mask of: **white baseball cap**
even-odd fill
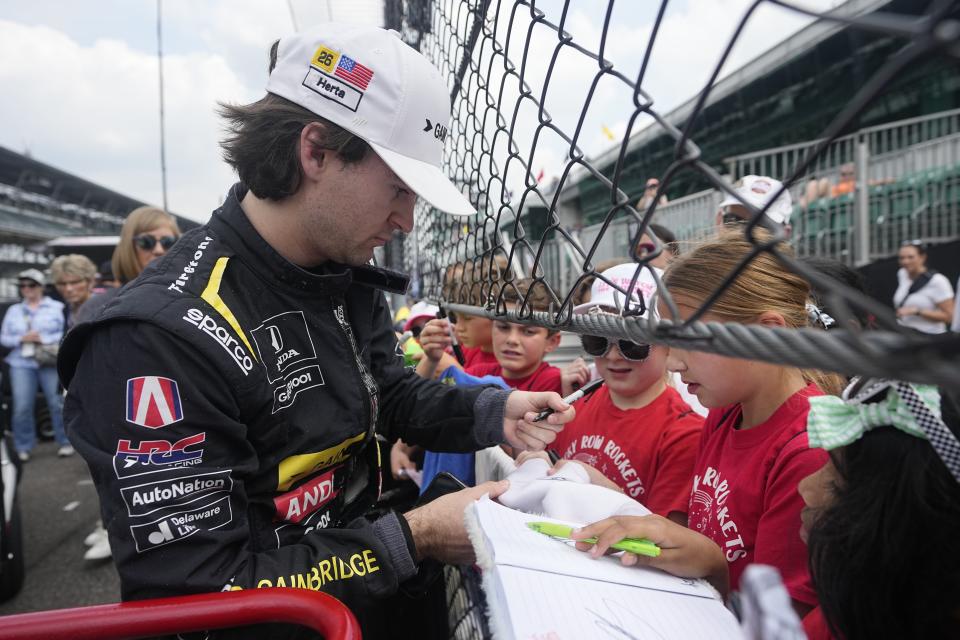
[[[426,317],[431,318],[436,318],[440,308],[436,305],[430,304],[424,301],[419,301],[411,307],[409,315],[405,323],[404,328],[405,331],[411,329],[411,328],[416,320]]]
[[[624,295],[620,290],[627,291],[629,289],[638,265],[634,263],[624,263],[613,267],[605,271],[601,275],[621,289],[619,290],[598,276],[592,284],[590,301],[574,307],[573,312],[577,314],[588,313],[597,308],[604,307],[619,310],[623,308]],[[631,304],[637,305],[641,295],[645,303],[646,311],[639,317],[649,317],[651,310],[650,302],[657,289],[656,281],[648,268],[643,268],[631,293]],[[654,267],[658,277],[663,274],[661,270]],[[654,316],[657,311],[653,310]]]
[[[761,210],[783,186],[781,182],[770,177],[753,175],[746,175],[735,184],[736,197],[729,194],[720,204],[721,209],[730,205],[741,205],[745,202]],[[789,223],[793,208],[792,199],[788,190],[785,191],[777,198],[766,212],[767,216],[775,222],[785,225]]]
[[[441,170],[442,155],[450,119],[450,90],[438,70],[422,55],[402,41],[397,32],[378,28],[331,23],[324,23],[279,41],[276,64],[267,83],[266,91],[291,101],[340,126],[367,142],[403,182],[437,209],[456,215],[471,215],[476,211],[469,201]]]
[[[17,278],[19,280],[31,280],[42,286],[46,284],[46,280],[43,273],[39,270],[34,268],[29,268],[18,273]]]

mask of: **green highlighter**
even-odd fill
[[[611,546],[611,548],[651,557],[659,557],[662,550],[655,544],[647,539],[635,538],[625,538]],[[555,523],[543,522],[527,522],[527,526],[534,531],[553,537],[565,539],[571,539],[572,527]],[[593,537],[577,541],[593,544],[597,543],[597,538]]]

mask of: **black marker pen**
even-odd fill
[[[448,330],[452,342],[451,347],[456,358],[461,367],[465,365],[465,357],[461,347],[458,342],[455,333],[454,328],[448,324]],[[442,319],[446,318],[447,315],[442,304],[438,306],[437,318]]]
[[[601,377],[586,384],[563,399],[564,403],[571,404],[590,394],[598,389],[605,382]],[[533,422],[538,422],[543,420],[556,411],[552,408],[548,408],[539,413]]]

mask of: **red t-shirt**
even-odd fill
[[[666,516],[672,511],[687,512],[691,480],[704,420],[686,404],[675,389],[668,387],[650,404],[641,408],[623,410],[615,406],[605,385],[591,396],[576,404],[577,414],[573,421],[567,424],[550,447],[564,458],[582,462],[595,468],[656,514]]]
[[[829,626],[824,616],[821,608],[817,606],[806,615],[802,621],[804,632],[806,633],[808,640],[834,640],[834,636],[830,632]]]
[[[825,450],[809,448],[806,427],[810,396],[822,395],[815,385],[811,384],[789,398],[763,423],[747,430],[735,429],[741,418],[740,405],[711,410],[706,419],[695,469],[688,513],[688,527],[714,540],[724,552],[729,564],[731,589],[738,589],[740,577],[747,564],[755,562],[771,565],[778,569],[790,596],[800,602],[816,605],[817,601],[808,570],[808,551],[799,534],[801,524],[800,513],[804,505],[796,487],[802,479],[820,469],[829,459]]]
[[[501,365],[495,362],[494,364],[478,364],[465,368],[465,372],[471,375],[479,377],[486,375],[502,376],[507,385],[519,390],[530,391],[554,391],[561,394],[561,372],[558,368],[543,362],[531,375],[521,378],[514,378],[510,379],[503,377]]]
[[[465,372],[470,367],[480,364],[494,364],[500,366],[492,350],[488,352],[483,351],[481,347],[462,347],[465,362],[464,367]]]

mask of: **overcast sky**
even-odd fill
[[[0,145],[151,204],[162,204],[160,178],[156,6],[153,0],[37,0],[0,3],[0,83],[5,89],[0,105]],[[267,51],[272,40],[309,25],[326,20],[382,25],[382,9],[378,0],[292,0],[293,17],[286,0],[163,0],[164,71],[169,209],[195,220],[206,220],[236,176],[220,159],[217,144],[222,132],[215,110],[217,101],[250,102],[262,96],[266,75]],[[664,111],[677,105],[701,88],[750,0],[682,0],[671,3],[654,52],[646,87]],[[606,56],[628,75],[636,75],[652,22],[654,1],[623,0],[616,6]],[[758,9],[734,51],[726,70],[730,72],[810,22],[785,9],[765,6]],[[601,124],[621,136],[630,112],[620,87],[601,85],[582,143],[588,154],[598,153],[613,143],[604,136]],[[584,93],[593,73],[583,61],[571,56],[563,68],[565,92],[548,95],[548,108],[565,129],[576,122],[575,94]],[[598,43],[606,1],[573,1],[567,28],[578,41]],[[557,20],[559,0],[549,0],[536,5]],[[547,153],[538,161],[548,173],[561,163]],[[807,7],[826,8],[838,4],[837,0],[808,0]],[[549,51],[549,44],[533,45]]]

